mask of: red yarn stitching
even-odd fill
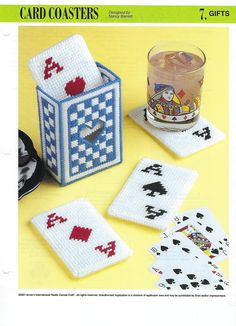
[[[64,218],[60,216],[57,216],[56,213],[53,213],[49,215],[48,214],[47,227],[48,228],[54,227],[56,223],[55,222],[59,220],[59,223],[63,223],[63,222],[67,221],[67,218]]]
[[[75,80],[68,81],[65,87],[65,92],[66,90],[67,95],[74,96],[78,94],[83,92],[86,84],[83,78],[84,77],[76,77]]]
[[[54,72],[58,73],[63,70],[63,66],[60,66],[59,63],[55,62],[51,56],[49,59],[48,57],[45,61],[46,66],[44,70],[44,80],[48,79],[52,76],[52,72],[51,71],[55,69],[57,70]]]
[[[89,238],[92,231],[92,229],[82,227],[78,226],[74,226],[73,230],[72,231],[69,239],[72,240],[78,240],[87,242]]]
[[[112,241],[107,243],[109,245],[106,247],[102,246],[104,245],[100,245],[94,248],[96,249],[94,250],[98,250],[102,253],[103,253],[107,254],[107,257],[111,257],[111,256],[115,255],[116,242],[114,241]]]

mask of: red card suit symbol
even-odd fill
[[[178,96],[181,98],[186,94],[182,88],[178,93]]]
[[[56,223],[54,222],[59,221],[59,223],[63,223],[63,222],[67,221],[67,218],[64,218],[60,216],[57,216],[56,213],[53,213],[49,215],[48,214],[47,227],[48,228],[54,227]]]
[[[114,241],[110,241],[112,242],[108,242],[107,247],[102,246],[104,245],[100,245],[96,247],[95,246],[95,250],[99,250],[101,253],[105,253],[107,256],[108,257],[114,256],[115,254],[116,242]]]
[[[48,79],[52,77],[52,71],[56,71],[54,72],[58,73],[63,70],[63,66],[60,66],[59,63],[55,62],[51,56],[49,59],[48,57],[45,61],[46,66],[44,70],[44,80]]]
[[[85,82],[83,78],[84,77],[76,77],[75,80],[68,81],[65,87],[66,94],[71,96],[75,96],[76,95],[83,92],[85,88],[86,83]]]
[[[166,119],[166,115],[162,115],[162,118],[165,119]]]
[[[87,228],[78,226],[74,226],[73,230],[72,231],[69,239],[71,240],[75,240],[87,242],[89,238],[92,231],[92,229]]]

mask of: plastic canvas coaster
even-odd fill
[[[61,259],[75,277],[81,277],[114,264],[130,256],[132,252],[123,241],[113,230],[104,219],[88,201],[84,199],[80,199],[48,211],[36,216],[32,220],[33,224],[47,241],[56,253]]]
[[[77,34],[65,39],[40,53],[34,57],[29,62],[29,67],[35,80],[36,80],[38,86],[57,100],[61,100],[84,92],[103,84],[103,80],[100,72],[96,65],[82,36]]]
[[[158,229],[165,230],[170,222],[174,217],[181,204],[190,190],[197,176],[197,172],[192,170],[187,169],[160,162],[152,159],[144,158],[139,162],[120,192],[111,205],[108,210],[109,214],[116,217],[152,227]]]
[[[139,125],[146,130],[146,131],[157,139],[177,155],[181,157],[185,157],[197,152],[218,142],[224,139],[224,134],[218,129],[204,118],[200,117],[196,125],[186,131],[178,132],[164,131],[152,126],[149,122],[144,119],[144,113],[145,105],[129,112],[129,116]]]

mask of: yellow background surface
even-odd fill
[[[111,289],[154,289],[158,277],[147,270],[154,261],[154,257],[147,251],[149,247],[160,239],[160,232],[154,229],[110,217],[106,211],[139,160],[144,157],[148,157],[199,171],[199,176],[191,191],[181,206],[180,212],[202,206],[207,206],[213,211],[224,230],[228,233],[228,119],[229,115],[228,104],[228,28],[210,27],[150,27],[122,26],[112,27],[108,26],[54,27],[19,27],[19,127],[31,137],[37,151],[41,154],[39,125],[35,83],[28,69],[28,60],[38,53],[77,32],[83,36],[95,60],[105,65],[121,77],[122,81],[123,141],[123,163],[64,187],[62,187],[48,175],[37,189],[19,202],[19,288]],[[145,103],[146,99],[146,88],[147,54],[150,48],[158,42],[165,40],[176,40],[193,43],[203,50],[207,58],[201,110],[201,114],[226,134],[226,140],[184,159],[179,159],[134,123],[127,115],[129,111]],[[32,217],[42,212],[81,197],[87,197],[135,253],[130,258],[118,264],[81,279],[73,278],[43,238],[33,228],[30,223]],[[226,260],[220,265],[227,276],[228,268]]]

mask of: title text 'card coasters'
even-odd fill
[[[140,161],[122,189],[109,208],[108,211],[112,216],[142,224],[158,229],[165,230],[167,227],[170,221],[175,215],[181,204],[190,190],[197,176],[197,172],[157,161],[147,158],[145,158]]]
[[[218,129],[205,119],[200,117],[196,125],[189,129],[185,131],[179,132],[174,132],[161,130],[153,126],[147,121],[144,118],[144,112],[145,106],[143,106],[129,112],[129,115],[134,121],[162,143],[177,155],[181,157],[185,157],[199,151],[216,143],[224,139],[224,134]]]
[[[53,249],[65,264],[75,277],[81,277],[114,264],[130,256],[132,252],[116,233],[112,229],[105,220],[88,201],[84,199],[80,199],[48,211],[37,216],[32,219],[33,224],[47,241]]]
[[[95,62],[92,57],[82,36],[78,35],[74,35],[66,39],[49,48],[32,58],[29,62],[29,67],[38,86],[39,86],[50,95],[57,100],[61,100],[69,96],[74,96],[95,87],[102,85],[103,81]]]

